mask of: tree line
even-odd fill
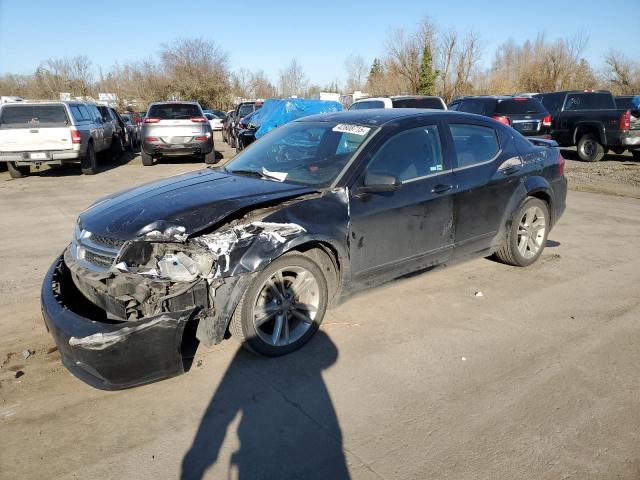
[[[389,32],[380,55],[369,64],[361,55],[354,53],[343,61],[347,81],[320,85],[309,81],[299,60],[293,59],[281,69],[274,83],[261,69],[240,69],[234,72],[229,69],[229,54],[214,42],[203,38],[188,38],[162,45],[156,57],[112,66],[108,71],[96,73],[93,64],[87,56],[46,60],[30,75],[6,74],[0,77],[0,94],[21,96],[30,99],[57,99],[61,92],[69,92],[71,96],[96,98],[98,92],[116,93],[122,108],[144,109],[152,101],[168,99],[196,100],[208,108],[229,108],[237,98],[264,98],[296,95],[308,98],[321,91],[349,93],[360,90],[372,95],[399,94],[440,95],[447,103],[456,96],[476,94],[513,94],[519,92],[540,92],[566,89],[603,88],[618,94],[640,94],[640,62],[612,48],[605,56],[600,67],[593,66],[583,56],[589,39],[582,32],[550,41],[543,33],[519,43],[511,39],[496,48],[488,68],[481,62],[485,44],[478,32],[439,28],[427,16],[412,29],[396,28]]]

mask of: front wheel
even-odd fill
[[[326,280],[319,266],[307,257],[297,253],[288,253],[274,261],[256,276],[238,304],[229,327],[232,335],[251,351],[268,356],[280,356],[294,351],[302,347],[317,332],[326,311],[328,295]]]
[[[549,208],[545,202],[537,198],[528,197],[512,218],[510,227],[505,242],[495,255],[501,262],[511,265],[524,267],[532,264],[540,257],[545,246],[549,229]]]
[[[580,159],[589,162],[595,162],[599,161],[603,158],[605,153],[604,148],[599,142],[597,138],[594,134],[589,133],[581,136],[577,145],[577,152]]]
[[[7,162],[7,168],[11,178],[22,178],[30,174],[30,166],[17,166],[15,162]]]

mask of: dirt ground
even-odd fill
[[[640,261],[636,250],[640,235],[640,198],[570,191],[565,215],[550,235],[547,248],[538,263],[524,270],[481,259],[410,277],[362,294],[329,311],[319,334],[303,349],[283,358],[267,359],[245,353],[232,339],[210,349],[200,347],[191,371],[179,377],[126,391],[102,392],[85,385],[65,370],[41,319],[39,291],[44,272],[69,241],[77,214],[101,194],[203,166],[199,163],[175,161],[143,168],[138,158],[125,158],[94,176],[83,176],[74,168],[52,170],[21,180],[11,180],[5,171],[0,176],[0,479],[60,478],[187,479],[255,478],[380,479],[636,479],[640,478],[640,291]],[[568,162],[567,169],[573,187],[583,185],[572,176],[584,166]],[[610,159],[619,170],[628,160]],[[34,352],[24,359],[23,350]]]

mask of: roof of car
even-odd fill
[[[412,117],[434,116],[441,115],[465,115],[464,113],[430,109],[402,108],[395,108],[391,109],[373,109],[344,111],[307,116],[297,120],[297,122],[311,122],[315,121],[326,122],[340,122],[374,126],[379,126],[400,119]]]

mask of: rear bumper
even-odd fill
[[[177,375],[186,371],[182,348],[185,329],[195,314],[195,309],[166,313],[136,321],[115,323],[99,320],[96,308],[83,301],[83,295],[77,290],[62,257],[59,257],[50,268],[43,282],[41,294],[42,313],[48,330],[52,335],[60,352],[63,364],[78,378],[96,388],[107,390],[116,390],[144,384]]]
[[[628,147],[636,147],[640,148],[640,130],[635,130],[628,133],[628,134],[622,137],[621,142],[622,145]]]
[[[212,136],[208,141],[198,142],[194,142],[183,144],[170,144],[162,142],[143,142],[141,148],[144,153],[151,155],[174,156],[178,156],[197,155],[210,153],[215,148]]]
[[[79,161],[81,158],[81,152],[74,150],[67,150],[63,151],[37,151],[31,152],[0,152],[0,161],[11,162],[16,162],[20,165],[28,165],[40,163],[54,163],[64,161]],[[30,156],[33,153],[44,153],[47,157],[44,159],[31,159]]]

